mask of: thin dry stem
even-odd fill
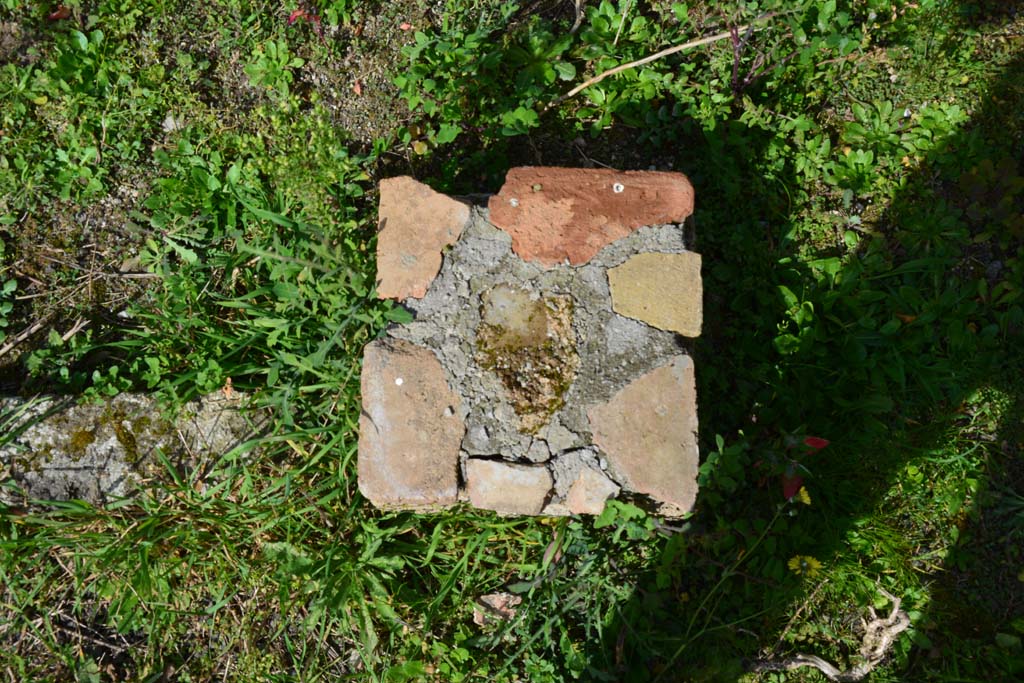
[[[574,24],[570,30],[570,34],[574,34],[580,26],[584,15],[584,9],[583,0],[575,0],[575,15],[576,13]]]
[[[732,30],[730,30],[671,47],[638,60],[617,66],[602,73],[590,79],[575,87],[566,94],[552,101],[548,108],[556,105],[578,94],[587,88],[598,83],[607,78],[618,73],[661,59],[670,55],[732,37]],[[758,24],[776,16],[776,13],[768,13],[757,18],[749,24],[732,29],[738,32],[752,30]]]
[[[14,336],[2,347],[0,347],[0,357],[4,356],[24,341],[30,337],[43,329],[53,316],[52,314],[45,318],[34,323]]]
[[[749,670],[755,672],[795,670],[804,667],[816,668],[830,680],[839,683],[856,683],[863,680],[885,657],[899,635],[910,626],[909,616],[901,607],[901,600],[879,586],[878,591],[889,600],[892,606],[888,617],[878,617],[873,608],[869,607],[870,622],[861,620],[865,631],[859,653],[861,661],[844,671],[818,656],[800,653],[792,657],[780,660],[771,659],[754,662],[750,665]]]

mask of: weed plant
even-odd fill
[[[139,497],[98,507],[79,501],[0,508],[0,672],[14,680],[783,681],[821,680],[815,672],[745,674],[747,660],[809,652],[841,664],[857,653],[867,607],[887,608],[880,587],[901,598],[912,622],[872,680],[1013,680],[1024,673],[1022,563],[1022,241],[1024,206],[1021,16],[1010,4],[946,1],[589,2],[575,34],[575,3],[449,2],[440,8],[333,1],[302,5],[324,31],[288,19],[295,8],[229,0],[212,9],[163,0],[68,2],[66,19],[32,3],[3,0],[0,81],[0,228],[4,241],[0,319],[21,330],[34,318],[53,321],[21,359],[32,383],[101,397],[130,389],[154,390],[173,406],[204,392],[240,390],[277,417],[267,433],[191,474],[168,468]],[[495,190],[507,166],[518,163],[677,168],[689,174],[697,189],[696,233],[705,265],[705,333],[697,345],[702,455],[698,506],[688,519],[672,525],[628,501],[614,501],[598,519],[504,519],[463,508],[431,515],[375,512],[355,491],[354,466],[360,348],[406,313],[373,297],[373,181],[381,174],[412,172],[449,191]],[[410,110],[391,138],[357,148],[333,124],[329,91],[343,86],[324,70],[368,13],[393,13],[396,32],[413,23],[394,83]],[[150,284],[114,306],[128,323],[112,327],[102,315],[66,341],[55,311],[87,268],[81,262],[55,269],[29,247],[57,259],[96,250],[72,219],[76,212],[120,246],[105,256],[146,274]],[[680,43],[721,32],[728,37],[607,78],[572,98],[561,99],[583,79]],[[513,618],[481,626],[473,622],[474,600],[502,589],[523,598]],[[88,218],[96,205],[116,213],[115,229]],[[110,300],[75,302],[82,312]]]

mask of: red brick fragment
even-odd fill
[[[514,251],[523,260],[551,266],[568,261],[572,266],[586,263],[604,247],[643,226],[680,222],[693,213],[694,195],[692,185],[684,174],[672,172],[628,171],[542,167],[517,167],[509,170],[500,192],[489,200],[490,222],[511,235]]]

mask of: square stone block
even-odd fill
[[[406,226],[379,243],[380,296],[397,298],[414,316],[413,322],[390,327],[385,338],[368,345],[362,373],[363,400],[358,465],[360,490],[373,504],[387,508],[435,509],[463,501],[505,514],[599,514],[608,498],[627,495],[672,516],[687,512],[695,502],[698,455],[694,368],[687,338],[700,333],[702,296],[699,255],[687,249],[681,223],[693,210],[693,188],[683,174],[580,169],[512,168],[502,189],[485,207],[466,207],[408,179],[390,179],[380,185],[384,230]],[[415,235],[417,225],[430,223],[423,239]],[[405,280],[407,284],[392,290],[383,284]]]

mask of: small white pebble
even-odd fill
[[[446,417],[450,417],[454,415],[454,412],[451,406],[445,407],[444,414]]]
[[[404,382],[403,378],[399,377],[395,379],[395,383],[398,387],[399,386],[403,385]]]
[[[511,200],[510,198],[510,205],[513,207],[518,207],[520,201],[516,198],[512,198]]]
[[[615,183],[613,186],[613,192],[616,193],[622,193],[624,190],[624,185],[620,183]]]

